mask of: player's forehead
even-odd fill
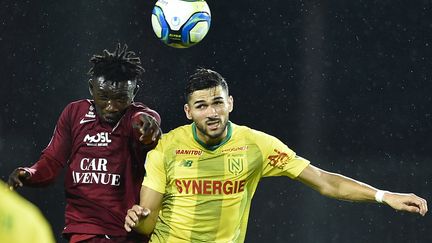
[[[131,80],[117,81],[107,80],[103,77],[98,77],[93,81],[94,90],[99,93],[110,94],[128,94],[131,92],[133,92],[136,86],[136,80]]]
[[[207,101],[209,102],[218,99],[226,99],[228,96],[227,92],[220,85],[218,86],[217,86],[205,89],[199,90],[194,91],[190,96],[190,100],[189,100],[191,103],[195,103],[201,101]]]

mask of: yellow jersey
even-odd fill
[[[0,242],[21,243],[53,243],[55,242],[50,225],[48,223],[41,213],[38,208],[14,192],[10,191],[8,187],[0,180]]]
[[[186,242],[243,242],[245,237],[251,201],[261,177],[276,176],[287,176],[291,178],[297,177],[310,162],[298,156],[278,139],[265,133],[229,122],[227,136],[219,145],[210,147],[198,139],[194,123],[177,128],[168,133],[163,135],[156,148],[147,154],[146,165],[146,175],[143,182],[144,186],[164,194],[161,210],[153,233],[150,242],[173,242],[177,243]]]

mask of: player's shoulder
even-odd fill
[[[66,107],[66,108],[78,110],[79,109],[89,109],[89,107],[93,107],[93,105],[92,100],[86,99],[80,99],[82,100],[78,100],[70,102]]]
[[[164,133],[160,142],[166,145],[170,145],[183,144],[187,143],[192,140],[193,140],[192,125],[193,124],[187,124],[189,125],[184,125],[171,130],[167,133]]]
[[[70,117],[72,120],[77,119],[83,116],[94,118],[95,116],[95,109],[92,100],[86,99],[81,99],[83,100],[79,100],[71,102],[64,108],[63,113],[63,117]]]
[[[233,130],[233,136],[251,141],[256,143],[261,142],[265,142],[270,140],[275,139],[275,137],[262,131],[257,130],[244,125],[238,125],[234,123],[231,122],[232,132]]]
[[[238,136],[252,137],[257,136],[267,136],[269,135],[263,132],[249,127],[244,125],[239,125],[232,122],[230,123],[234,135]]]

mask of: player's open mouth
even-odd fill
[[[211,130],[215,130],[219,128],[220,122],[218,121],[211,121],[206,123],[207,127]]]

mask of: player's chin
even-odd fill
[[[212,138],[217,138],[219,137],[224,133],[226,126],[221,125],[223,124],[218,124],[218,126],[216,127],[207,127],[207,132],[208,136],[210,136]]]
[[[116,116],[105,116],[104,115],[103,120],[108,123],[113,124],[117,123],[119,120],[120,119]]]
[[[216,130],[207,130],[207,134],[210,138],[215,139],[220,137],[220,135],[221,137],[224,131],[224,130],[220,128]]]

